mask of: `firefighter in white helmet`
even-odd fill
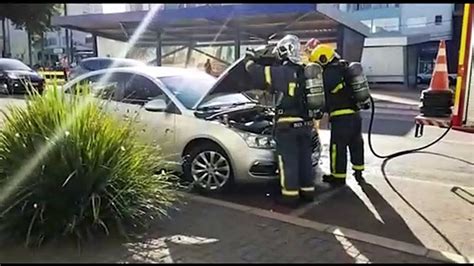
[[[316,64],[310,69],[306,69],[302,64],[299,38],[293,35],[287,35],[277,43],[274,51],[280,60],[279,65],[267,65],[260,63],[258,55],[252,50],[247,50],[246,69],[253,81],[256,88],[262,88],[270,90],[275,96],[275,107],[276,111],[274,132],[277,148],[281,189],[282,196],[279,201],[284,204],[295,207],[300,199],[307,201],[312,201],[314,197],[314,173],[311,160],[312,148],[311,134],[313,123],[313,115],[319,113],[324,96],[317,93],[322,93],[322,68]]]

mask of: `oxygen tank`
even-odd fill
[[[348,83],[352,89],[355,101],[359,108],[364,109],[368,109],[370,106],[370,95],[368,81],[364,73],[363,74],[363,69],[361,64],[357,62],[353,62],[349,64],[347,69],[348,79]]]
[[[325,104],[325,100],[323,84],[323,79],[322,75],[323,69],[319,64],[314,63],[310,63],[305,66],[304,73],[306,80],[306,85],[305,92],[307,100],[308,109],[310,110],[310,117],[316,117],[322,114],[321,111]]]

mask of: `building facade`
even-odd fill
[[[460,32],[460,15],[459,11],[462,5],[452,3],[450,4],[402,4],[392,3],[370,4],[350,4],[335,4],[340,10],[349,14],[363,23],[370,28],[374,40],[380,40],[381,44],[386,43],[383,38],[405,38],[405,44],[403,47],[407,62],[403,62],[405,78],[403,82],[412,84],[416,81],[416,74],[421,73],[432,72],[440,41],[445,39],[447,47],[448,69],[449,73],[455,73],[457,66]],[[373,47],[378,45],[371,41]]]

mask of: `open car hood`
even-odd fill
[[[254,90],[259,89],[254,86],[249,74],[245,71],[245,56],[243,56],[227,68],[218,78],[216,82],[212,88],[208,92],[208,93],[201,98],[196,106],[198,108],[211,98],[217,95],[229,94],[236,93],[246,92]],[[272,47],[268,46],[265,54],[266,56],[256,61],[259,63],[266,65],[275,65],[279,60],[271,55]]]

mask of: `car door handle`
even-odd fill
[[[167,133],[171,133],[172,131],[172,130],[168,128],[166,129],[165,130],[165,135]]]

